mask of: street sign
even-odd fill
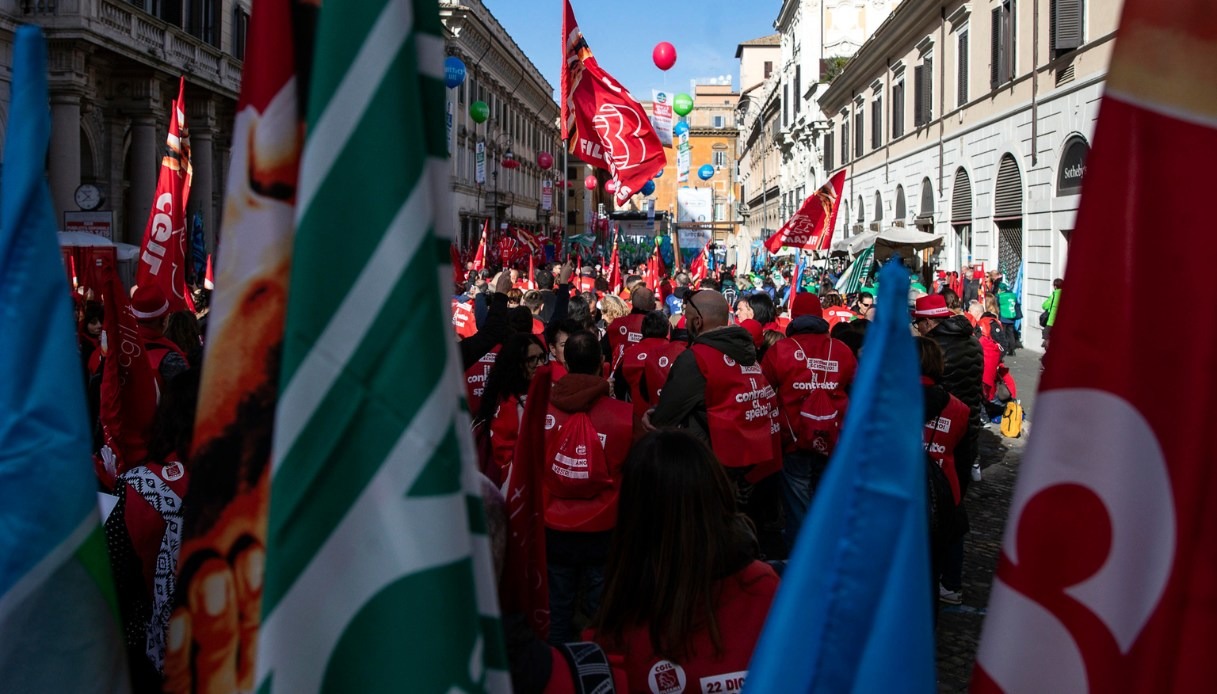
[[[68,231],[93,233],[113,241],[113,211],[78,211],[74,212],[69,211],[64,213],[64,230]]]

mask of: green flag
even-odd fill
[[[459,366],[440,289],[441,279],[451,277],[448,250],[452,239],[445,139],[442,30],[435,0],[328,0],[320,5],[297,205],[297,221],[273,448],[267,556],[257,674],[259,692],[364,691],[506,691],[510,689],[480,495],[475,479],[467,417],[460,406]]]

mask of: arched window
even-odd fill
[[[895,214],[895,220],[904,220],[907,216],[905,197],[904,190],[902,185],[898,185],[896,189]]]
[[[994,197],[994,220],[998,233],[998,249],[997,268],[1008,278],[1013,278],[1020,268],[1022,261],[1022,235],[1023,189],[1020,170],[1017,161],[1011,154],[1007,153],[1002,156],[999,164]]]
[[[874,204],[875,212],[873,218],[875,222],[883,221],[883,205],[881,193],[876,190]]]

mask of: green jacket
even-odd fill
[[[1042,307],[1043,310],[1049,311],[1049,316],[1047,324],[1051,328],[1055,323],[1057,312],[1059,305],[1061,290],[1056,288],[1051,295],[1043,302]]]

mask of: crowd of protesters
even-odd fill
[[[514,680],[519,691],[565,691],[585,660],[601,658],[617,691],[664,691],[671,683],[742,681],[789,552],[813,502],[840,432],[877,299],[873,285],[844,296],[833,288],[843,268],[838,263],[804,269],[783,258],[753,274],[721,269],[700,277],[683,270],[652,277],[640,263],[611,286],[603,268],[553,264],[529,273],[467,269],[450,302],[480,471],[486,479],[489,526],[504,543],[504,493],[522,465],[517,456],[532,383],[543,370],[552,381],[544,406],[545,440],[542,477],[550,626],[547,640],[538,639],[522,615],[505,614]],[[106,308],[92,296],[76,295],[82,373],[88,387],[101,489],[114,497],[106,531],[134,683],[139,691],[160,691],[181,529],[181,500],[189,486],[189,458],[204,341],[207,296],[195,296],[197,311],[173,311],[156,288],[136,288],[129,298],[156,392],[140,458],[117,469],[109,461],[102,424],[104,363],[115,356],[103,333]],[[978,479],[978,432],[1017,390],[1002,360],[1020,346],[1013,311],[1002,304],[1009,292],[998,274],[958,281],[958,273],[943,273],[909,296],[910,329],[918,335],[926,418],[924,437],[932,511],[930,544],[938,602],[960,603],[968,485]],[[1041,324],[1050,329],[1061,290],[1058,281]]]

